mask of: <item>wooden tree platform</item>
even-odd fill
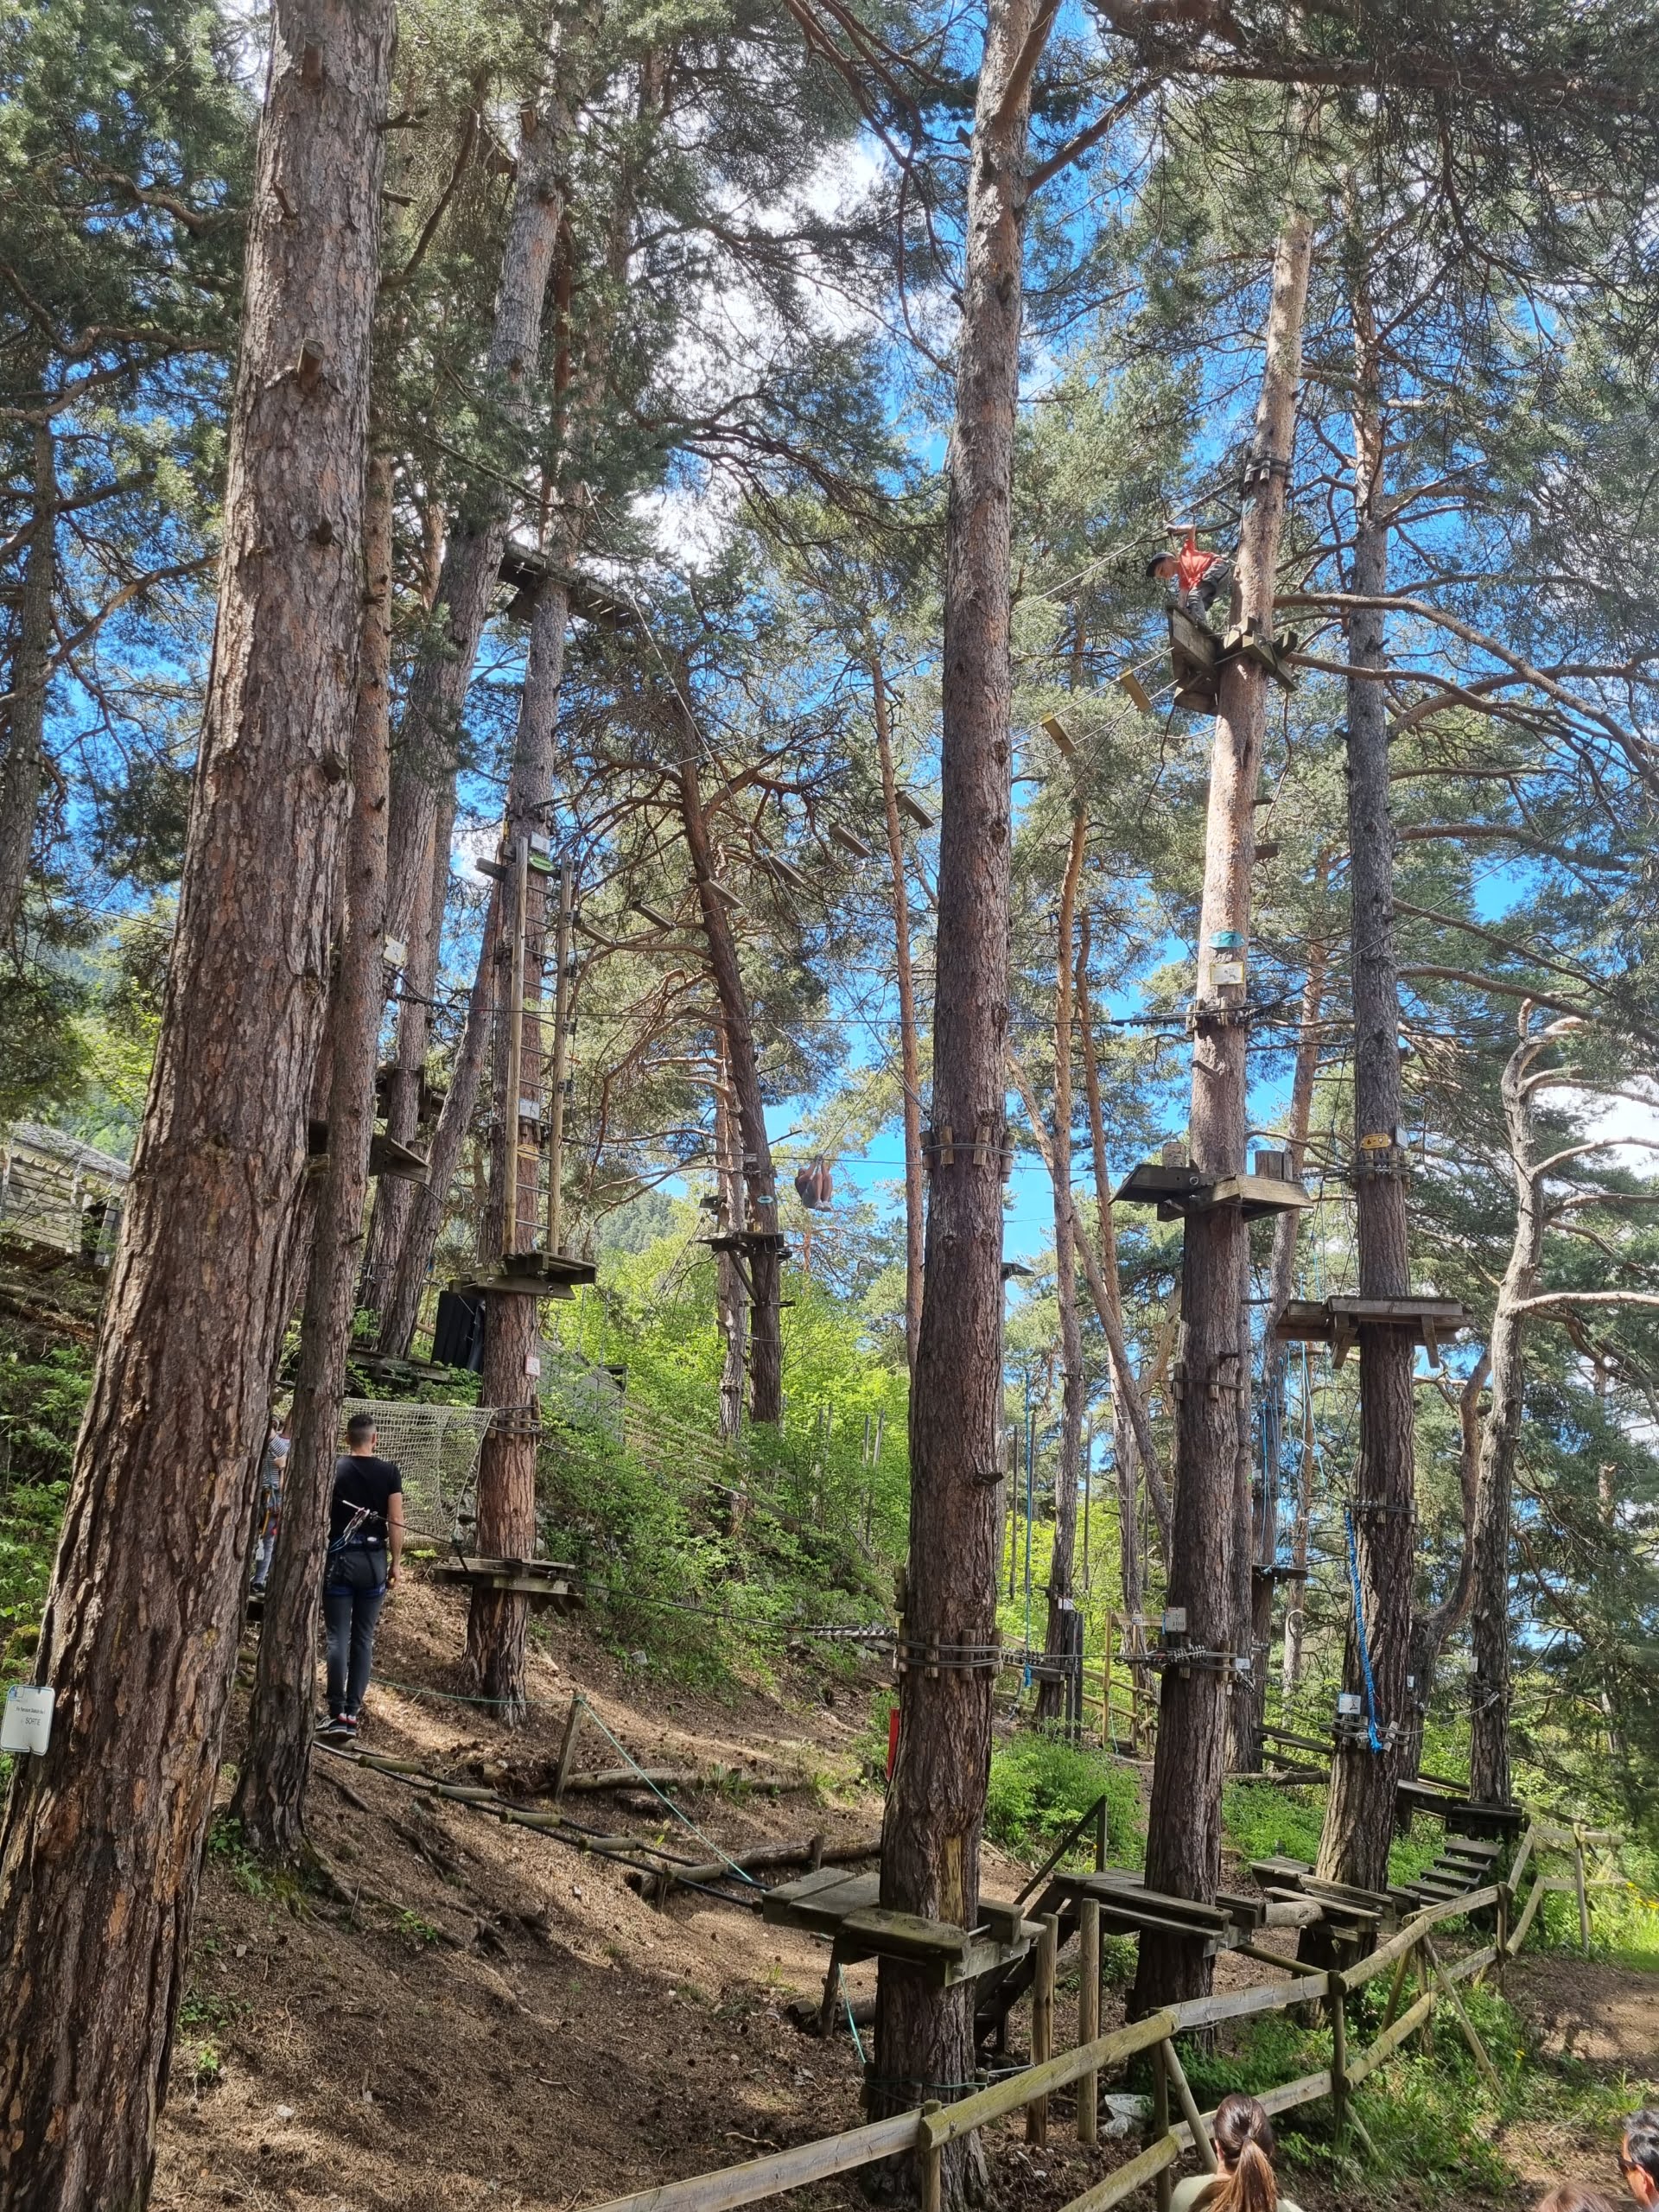
[[[426,1570],[433,1580],[491,1589],[526,1598],[532,1606],[568,1612],[585,1608],[578,1570],[572,1565],[542,1560],[467,1555],[435,1562]]]
[[[891,1956],[923,1967],[935,1986],[949,1987],[1025,1958],[1041,1931],[1039,1926],[1024,1920],[1017,1905],[1001,1906],[982,1902],[982,1925],[973,1930],[879,1906],[880,1874],[853,1874],[844,1869],[824,1867],[767,1891],[762,1916],[770,1924],[791,1926],[831,1939],[831,1974],[841,1966],[874,1956]]]
[[[577,1287],[590,1285],[597,1281],[597,1263],[561,1253],[529,1251],[504,1255],[499,1271],[489,1276],[451,1281],[447,1287],[466,1297],[484,1294],[531,1296],[542,1299],[569,1299]]]
[[[1414,1341],[1426,1344],[1434,1363],[1438,1365],[1440,1341],[1456,1336],[1466,1326],[1471,1316],[1459,1300],[1434,1298],[1368,1299],[1339,1295],[1322,1300],[1289,1300],[1274,1331],[1275,1337],[1285,1341],[1329,1342],[1333,1347],[1333,1366],[1340,1367],[1357,1339],[1361,1325],[1389,1327],[1409,1331]]]
[[[1155,1205],[1159,1219],[1172,1220],[1224,1205],[1238,1205],[1246,1221],[1308,1207],[1316,1202],[1301,1183],[1274,1176],[1251,1173],[1208,1179],[1197,1169],[1149,1161],[1138,1165],[1114,1194],[1116,1201],[1134,1205]]]

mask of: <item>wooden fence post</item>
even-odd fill
[[[920,2212],[941,2212],[942,2199],[941,2151],[932,2141],[925,2126],[926,2116],[943,2108],[938,2100],[930,2100],[922,2104],[923,2126],[919,2128],[916,2154]]]
[[[1109,1835],[1108,1826],[1108,1802],[1103,1792],[1096,1803],[1095,1842],[1096,1872],[1103,1872],[1107,1865]]]
[[[1058,1916],[1052,1913],[1042,1916],[1042,1932],[1036,1947],[1031,2018],[1031,2055],[1033,2066],[1053,2056],[1052,2044]],[[1047,2141],[1048,2099],[1046,2095],[1033,2100],[1027,2110],[1026,2140],[1030,2145],[1045,2146]]]
[[[1332,1968],[1328,1978],[1327,2005],[1332,2037],[1332,2095],[1337,2138],[1339,2143],[1348,2126],[1348,2089],[1346,2053],[1345,1985],[1342,1974]]]
[[[1167,2044],[1161,2042],[1152,2050],[1153,2120],[1151,2133],[1154,2144],[1160,2142],[1170,2133],[1169,2076],[1166,2056]],[[1169,2167],[1166,2164],[1156,2176],[1155,2196],[1157,2212],[1170,2212],[1173,2189]]]
[[[1452,2005],[1455,2018],[1481,2073],[1495,2093],[1501,2098],[1503,2085],[1491,2060],[1467,2015],[1459,1993],[1442,1967],[1429,1937],[1424,1936],[1423,1947],[1440,1994]]]
[[[1404,1980],[1411,1960],[1412,1951],[1408,1948],[1401,1955],[1394,1970],[1381,2031],[1385,2032],[1393,2024],[1403,1990]]]
[[[1498,1894],[1495,1909],[1496,1924],[1496,1956],[1492,1969],[1492,1978],[1499,1993],[1503,1992],[1504,1969],[1508,1955],[1511,1900],[1511,1893],[1507,1883],[1497,1884]]]
[[[1173,2039],[1168,2039],[1160,2047],[1165,2063],[1175,2088],[1183,2115],[1192,2133],[1195,2150],[1208,2173],[1216,2174],[1220,2169],[1207,2126],[1182,2067]]]
[[[1101,1984],[1101,1915],[1098,1899],[1088,1898],[1081,1903],[1079,1933],[1080,1957],[1077,2038],[1079,2045],[1086,2045],[1098,2037]],[[1079,2079],[1077,2093],[1077,2135],[1078,2143],[1090,2146],[1097,2141],[1097,2072],[1090,2071]]]
[[[1582,1829],[1575,1823],[1573,1833],[1573,1855],[1574,1878],[1580,1923],[1581,1952],[1586,1957],[1589,1957],[1591,1946],[1591,1928],[1586,1891]]]

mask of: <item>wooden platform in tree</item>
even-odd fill
[[[1482,1803],[1444,1785],[1421,1780],[1401,1782],[1397,1789],[1397,1808],[1403,1821],[1420,1811],[1443,1821],[1447,1834],[1476,1840],[1489,1840],[1496,1846],[1525,1828],[1529,1816],[1522,1807]]]
[[[1424,1344],[1437,1363],[1440,1342],[1458,1335],[1471,1319],[1468,1310],[1459,1300],[1433,1298],[1370,1299],[1337,1295],[1323,1300],[1289,1300],[1274,1330],[1275,1338],[1288,1341],[1330,1342],[1333,1349],[1333,1364],[1339,1367],[1357,1339],[1361,1325],[1402,1329],[1410,1332],[1414,1341]]]
[[[544,1560],[468,1556],[436,1561],[427,1571],[433,1580],[490,1589],[526,1598],[533,1607],[543,1607],[566,1613],[585,1606],[578,1570],[571,1565]]]
[[[572,1297],[575,1288],[596,1282],[598,1268],[594,1262],[561,1253],[528,1251],[505,1255],[499,1271],[486,1277],[453,1281],[447,1287],[465,1296],[485,1294],[531,1296],[543,1299]]]
[[[983,1926],[973,1930],[880,1906],[880,1876],[826,1866],[768,1890],[763,1902],[763,1917],[769,1924],[791,1926],[830,1940],[833,1965],[842,1965],[874,1956],[892,1956],[923,1968],[935,1986],[950,1986],[1025,1958],[1040,1930],[1020,1916],[1016,1907],[984,1906]]]
[[[401,1179],[423,1185],[429,1180],[429,1167],[427,1157],[384,1133],[376,1133],[370,1141],[369,1164],[370,1175],[390,1179]]]
[[[1315,1200],[1300,1182],[1268,1175],[1243,1174],[1218,1179],[1206,1178],[1197,1169],[1149,1161],[1139,1164],[1115,1192],[1115,1200],[1131,1205],[1154,1205],[1160,1219],[1169,1220],[1224,1205],[1237,1205],[1246,1220],[1309,1207]]]
[[[1179,1935],[1200,1944],[1206,1956],[1232,1946],[1236,1939],[1234,1920],[1224,1907],[1147,1890],[1143,1877],[1131,1870],[1109,1868],[1092,1872],[1055,1872],[1050,1886],[1074,1904],[1086,1898],[1099,1903],[1103,1928],[1112,1933],[1137,1934],[1142,1931]]]

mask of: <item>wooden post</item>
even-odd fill
[[[1499,1882],[1497,1885],[1498,1893],[1496,1904],[1496,1957],[1491,1970],[1493,1982],[1501,1993],[1503,1990],[1504,1967],[1508,1955],[1511,1902],[1511,1893],[1508,1883]]]
[[[1156,2145],[1170,2133],[1169,2079],[1166,2060],[1167,2044],[1160,2042],[1152,2051],[1153,2117],[1150,2139]],[[1170,2212],[1173,2187],[1169,2168],[1166,2164],[1156,2176],[1155,2196],[1157,2212]]]
[[[573,870],[568,862],[561,864],[558,873],[558,913],[556,944],[555,1030],[551,1058],[547,1224],[547,1248],[553,1254],[561,1249],[563,1155],[564,1124],[564,1088],[569,1067],[570,987],[568,972],[571,957],[573,901]]]
[[[1096,1899],[1082,1900],[1079,1919],[1080,1970],[1077,2030],[1078,2045],[1086,2045],[1098,2037],[1101,1986],[1101,1943],[1100,1904]],[[1079,2144],[1092,2146],[1097,2140],[1097,2072],[1092,2070],[1079,2079],[1077,2093],[1077,2134]]]
[[[1052,2057],[1053,2019],[1058,1923],[1058,1916],[1051,1913],[1042,1916],[1042,1932],[1036,1948],[1031,2019],[1031,2055],[1033,2066]],[[1027,2142],[1032,2145],[1045,2146],[1047,2141],[1048,2098],[1044,2096],[1033,2100],[1027,2112]]]
[[[1433,1974],[1436,1985],[1441,1996],[1450,2002],[1460,2030],[1481,2072],[1494,2092],[1502,2097],[1503,2083],[1491,2058],[1469,2018],[1456,1986],[1449,1980],[1441,1966],[1430,1940],[1425,1936],[1423,1948]]]
[[[561,1745],[551,1802],[556,1806],[559,1804],[568,1781],[577,1732],[582,1701],[580,1693],[573,1693]]]
[[[1108,1821],[1109,1809],[1106,1797],[1103,1792],[1096,1803],[1095,1842],[1096,1872],[1103,1872],[1106,1868],[1109,1837]]]
[[[1105,1631],[1105,1647],[1103,1665],[1103,1710],[1102,1749],[1109,1752],[1113,1748],[1111,1718],[1111,1702],[1113,1681],[1113,1650],[1114,1614],[1109,1607],[1106,1613]]]
[[[918,2184],[920,2212],[941,2212],[942,2195],[941,2150],[931,2141],[925,2125],[918,2133],[917,2150]],[[924,2101],[921,2109],[925,2123],[926,2116],[943,2108],[938,2100]]]
[[[1339,2143],[1348,2126],[1348,2094],[1345,2024],[1345,1981],[1340,1972],[1332,1970],[1329,1975],[1327,2003],[1332,2037],[1332,2095],[1337,2138]]]
[[[1573,1832],[1573,1863],[1582,1954],[1588,1957],[1591,1947],[1591,1925],[1587,1902],[1582,1830],[1575,1825]]]
[[[1394,2021],[1403,1990],[1404,1980],[1411,1959],[1411,1951],[1409,1948],[1402,1953],[1394,1970],[1382,2028],[1385,2032]]]
[[[1173,2039],[1166,2041],[1160,2048],[1184,2116],[1192,2133],[1195,2150],[1207,2172],[1213,2175],[1219,2171],[1219,2164],[1207,2126],[1186,2078]]]
[[[498,1106],[505,1124],[505,1200],[502,1207],[500,1249],[505,1255],[518,1250],[518,1182],[521,1147],[520,1122],[525,955],[528,903],[529,840],[522,835],[514,840],[512,858],[512,937],[511,942],[506,1098]]]

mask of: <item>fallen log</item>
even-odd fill
[[[827,1865],[848,1865],[880,1856],[880,1839],[879,1834],[851,1843],[825,1846],[819,1837],[787,1844],[757,1847],[721,1860],[665,1869],[655,1876],[632,1870],[626,1877],[629,1886],[651,1901],[661,1901],[677,1884],[715,1882],[736,1869],[746,1872]]]
[[[563,1785],[563,1794],[592,1793],[650,1785],[659,1789],[709,1789],[738,1787],[775,1795],[810,1789],[812,1785],[809,1778],[753,1776],[741,1769],[716,1769],[706,1772],[690,1770],[645,1770],[628,1766],[569,1776]]]

